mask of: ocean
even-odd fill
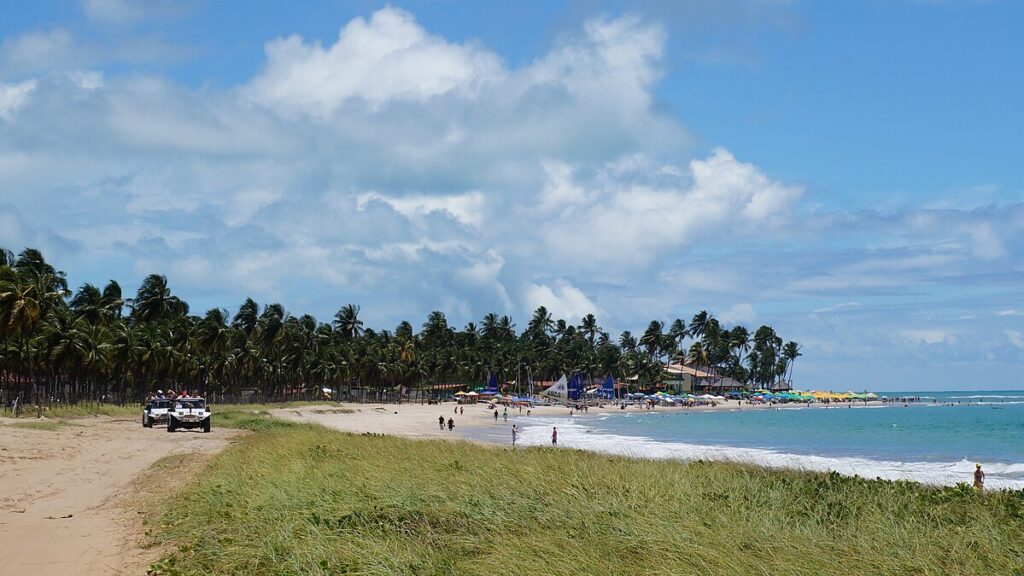
[[[683,411],[676,409],[657,409],[653,412],[606,410],[584,417],[513,417],[509,422],[521,424],[521,445],[549,445],[552,425],[559,428],[559,446],[635,457],[724,460],[795,469],[829,471],[870,478],[902,479],[943,486],[972,481],[975,463],[981,463],[987,476],[986,487],[1024,489],[1024,391],[972,391],[968,392],[888,392],[885,396],[919,396],[922,402],[871,407],[806,408],[783,406],[778,409],[739,409],[731,411]]]

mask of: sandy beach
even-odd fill
[[[536,406],[528,409],[508,408],[509,422],[504,419],[505,406],[500,405],[489,409],[486,403],[460,405],[450,402],[434,405],[413,403],[401,404],[335,404],[273,410],[274,416],[290,421],[315,423],[346,432],[396,435],[413,438],[434,438],[486,440],[490,435],[476,433],[497,427],[511,426],[513,419],[523,423],[522,418],[537,417],[557,417],[592,418],[611,414],[634,413],[677,413],[689,411],[788,410],[846,409],[848,405],[842,404],[827,406],[823,404],[795,405],[741,404],[733,399],[718,404],[692,407],[655,407],[652,411],[633,405],[621,410],[615,405],[607,404],[603,407],[590,407],[585,413],[562,406]],[[454,432],[439,428],[438,417],[454,419]],[[857,402],[855,407],[884,405],[880,400],[866,403]],[[496,421],[494,414],[496,408],[499,415]]]
[[[210,434],[186,432],[168,435],[163,429],[144,429],[137,420],[97,417],[71,421],[54,430],[25,429],[10,419],[0,419],[0,548],[3,552],[0,574],[43,576],[141,574],[160,551],[142,549],[139,544],[145,529],[141,519],[167,502],[158,495],[175,490],[185,470],[154,471],[155,477],[147,478],[147,471],[162,458],[176,454],[196,455],[194,462],[225,447],[239,431],[215,428]],[[38,422],[22,418],[19,423]]]

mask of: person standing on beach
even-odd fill
[[[496,409],[495,408],[494,414],[494,418],[496,422],[497,422],[499,414],[498,410]]]
[[[453,418],[449,418],[447,424],[449,432],[450,431],[452,431],[454,427],[454,420]]]
[[[464,407],[460,407],[459,410],[459,415],[464,415]]]
[[[557,431],[557,427],[553,427],[552,435],[551,437],[551,441],[552,445],[557,445],[557,435],[558,437]]]
[[[514,424],[512,428],[512,445],[515,446],[517,438],[518,432],[517,425]]]
[[[439,424],[440,430],[442,430],[443,432],[445,425],[445,420],[443,416],[439,416]]]
[[[982,491],[984,487],[985,475],[983,471],[980,463],[978,463],[975,470],[974,475],[974,488],[979,491]]]

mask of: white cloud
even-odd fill
[[[363,99],[375,108],[391,100],[422,100],[457,90],[471,90],[480,83],[490,81],[502,73],[499,59],[490,53],[470,45],[455,44],[427,33],[408,12],[393,8],[385,8],[374,13],[368,21],[362,18],[353,19],[341,30],[337,42],[325,49],[318,43],[309,45],[297,35],[275,40],[266,44],[267,66],[245,90],[254,100],[268,105],[318,114],[328,114],[351,98]]]
[[[743,324],[755,322],[757,315],[753,307],[750,303],[737,303],[719,315],[720,320],[727,324]]]
[[[511,67],[482,45],[439,38],[400,10],[389,9],[342,26],[337,40],[321,46],[306,37],[271,41],[265,68],[238,88],[187,88],[172,80],[123,70],[150,58],[107,29],[115,39],[92,45],[61,30],[9,38],[0,49],[0,83],[36,78],[31,91],[0,122],[0,198],[19,212],[0,207],[0,246],[38,245],[76,281],[101,282],[112,276],[129,286],[143,273],[167,272],[175,289],[196,305],[224,306],[251,296],[326,318],[345,300],[362,304],[369,324],[386,327],[440,308],[458,325],[492,311],[512,314],[518,323],[540,303],[571,319],[593,312],[610,331],[642,328],[652,318],[687,317],[701,309],[725,311],[720,320],[772,324],[784,338],[817,343],[812,353],[835,359],[946,359],[955,355],[1017,360],[1001,330],[1014,328],[1011,318],[957,320],[982,309],[1018,311],[1024,204],[984,204],[888,212],[827,210],[804,200],[804,187],[781,181],[722,147],[695,158],[687,130],[655,103],[666,40],[662,28],[634,18],[594,19],[529,63]],[[9,59],[16,52],[33,61],[23,65]],[[958,346],[921,346],[950,341]]]
[[[230,202],[227,207],[224,222],[230,226],[238,226],[249,223],[256,214],[264,208],[273,204],[282,198],[280,191],[258,187],[243,189],[233,194]]]
[[[996,312],[996,316],[1011,317],[1024,317],[1024,311],[1020,311],[1015,309],[1007,309]]]
[[[1005,257],[1008,253],[998,236],[989,224],[985,223],[980,223],[974,225],[969,228],[968,233],[972,242],[972,252],[975,257],[986,259],[996,259]]]
[[[573,183],[572,176],[573,169],[568,163],[552,160],[543,160],[541,165],[547,178],[539,199],[540,200],[539,209],[544,212],[548,212],[560,209],[565,206],[570,206],[582,203],[585,199],[585,193],[581,187]]]
[[[50,30],[29,32],[21,35],[8,37],[0,44],[0,71],[21,72],[40,70],[51,68],[56,65],[60,66],[81,61],[81,54],[76,54],[75,43],[72,34],[65,29],[57,28]]]
[[[954,334],[948,331],[939,329],[912,329],[900,331],[900,335],[906,340],[913,343],[921,343],[930,345],[942,343],[954,343],[956,338]]]
[[[579,205],[574,211],[559,211],[542,232],[549,248],[564,256],[565,261],[582,261],[603,266],[645,266],[671,250],[686,246],[702,235],[722,232],[734,237],[756,232],[763,234],[787,221],[787,211],[803,192],[799,186],[788,186],[772,181],[753,165],[737,161],[726,149],[718,148],[708,158],[692,160],[689,165],[690,185],[675,176],[662,185],[644,181],[663,177],[662,167],[631,160],[632,170],[623,173],[621,162],[614,162],[589,188],[593,196],[583,203],[582,191],[571,196]],[[568,175],[564,169],[556,171],[547,169],[548,189],[580,190],[580,184],[567,181]],[[635,171],[646,167],[645,175],[638,176]]]
[[[846,309],[854,308],[860,306],[860,303],[856,302],[848,302],[846,303],[842,303],[820,308],[814,309],[813,312],[816,313],[824,313],[835,312]]]
[[[378,201],[385,203],[407,218],[422,222],[424,216],[438,212],[446,214],[463,224],[475,227],[481,226],[484,220],[485,199],[480,192],[471,192],[464,194],[449,196],[425,196],[389,197],[374,193],[366,193],[359,196],[356,205],[359,210],[363,210],[369,202]]]
[[[1024,349],[1024,336],[1018,331],[1008,330],[1004,332],[1004,333],[1012,345],[1020,349]]]
[[[0,83],[0,119],[11,121],[17,111],[26,105],[32,92],[36,89],[37,81],[33,79],[15,84],[8,84]]]
[[[526,313],[544,305],[555,317],[573,321],[577,320],[590,313],[600,314],[600,310],[594,304],[583,292],[564,279],[558,279],[550,284],[530,284],[526,289],[523,299],[524,303],[523,309]]]

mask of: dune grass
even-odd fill
[[[645,574],[800,575],[896,574],[918,575],[1021,574],[1024,568],[1024,492],[977,494],[965,486],[938,490],[903,482],[870,481],[831,474],[801,474],[719,463],[649,461],[603,456],[569,450],[489,448],[465,443],[351,435],[316,427],[275,421],[253,413],[221,417],[257,432],[220,454],[185,492],[189,514],[166,513],[150,527],[154,543],[173,548],[153,569],[160,575],[360,574],[603,575]]]
[[[43,419],[19,422],[15,422],[12,426],[16,428],[50,431],[57,431],[65,428],[78,426],[78,424],[65,420]]]
[[[44,408],[41,414],[47,418],[62,418],[66,419],[85,418],[98,416],[117,417],[140,417],[144,406],[140,403],[131,403],[123,405],[105,403],[83,402],[78,404],[68,405],[57,405]],[[245,412],[245,411],[264,412],[271,409],[292,408],[310,406],[330,406],[334,404],[327,401],[289,401],[269,404],[211,404],[211,408],[215,414]],[[21,407],[19,419],[35,419],[38,415],[37,406],[26,404]],[[338,409],[343,412],[347,409]]]
[[[61,405],[44,408],[42,415],[48,418],[85,418],[97,416],[120,417],[141,415],[142,406],[138,404],[129,404],[123,405],[100,403],[82,403],[71,405]],[[36,418],[38,414],[36,405],[22,405],[19,419]]]

